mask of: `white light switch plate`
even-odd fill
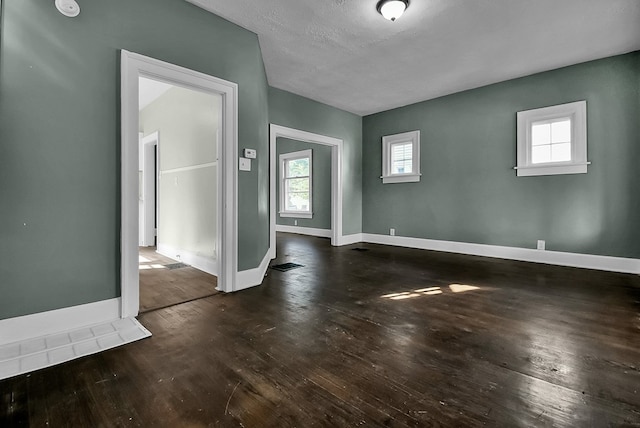
[[[251,171],[251,160],[243,157],[240,157],[239,160],[239,170],[242,171]]]

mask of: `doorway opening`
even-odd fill
[[[323,236],[331,237],[331,245],[336,246],[342,245],[342,172],[343,140],[331,137],[277,125],[271,123],[270,128],[270,246],[270,255],[272,259],[276,258],[276,229],[287,230],[281,226],[277,226],[277,219],[279,215],[279,204],[277,187],[279,183],[277,173],[280,167],[277,146],[279,138],[296,141],[302,143],[311,143],[312,146],[317,145],[328,146],[331,150],[330,158],[331,196],[330,231],[325,235],[325,231],[316,231]]]
[[[222,96],[166,83],[152,78],[139,76],[139,128],[141,137],[139,142],[140,194],[139,212],[140,236],[139,261],[140,311],[145,312],[209,296],[216,293],[219,248],[218,213],[220,186],[218,174],[218,141],[222,120]]]
[[[140,271],[165,270],[179,270],[188,265],[199,271],[210,271],[217,276],[217,290],[228,292],[235,290],[237,271],[237,105],[238,89],[236,84],[175,65],[123,50],[121,54],[122,145],[121,222],[121,317],[137,316],[140,309]],[[219,127],[213,134],[204,135],[198,131],[178,132],[174,129],[164,129],[162,118],[142,118],[139,97],[142,79],[165,85],[163,95],[200,97],[205,104],[218,106],[216,112],[210,109],[198,115],[175,110],[169,114],[201,123],[216,121]],[[141,268],[139,249],[151,243],[155,244],[155,253],[171,259],[157,264],[150,256],[142,265],[151,267]],[[185,103],[171,102],[172,107],[184,107]],[[212,205],[216,214],[205,214]],[[209,141],[214,144],[197,145],[203,141]],[[204,235],[215,239],[201,240]]]

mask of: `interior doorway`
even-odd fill
[[[140,223],[139,275],[141,312],[157,309],[216,294],[219,248],[218,213],[220,186],[220,178],[218,172],[219,144],[222,122],[222,96],[166,82],[141,75],[138,84],[139,114],[138,121],[141,138],[139,144],[140,201],[139,208]]]
[[[234,83],[145,56],[121,50],[121,112],[122,139],[121,144],[122,166],[121,201],[121,317],[137,316],[140,309],[140,260],[139,248],[145,234],[140,231],[142,223],[140,194],[144,191],[144,172],[140,172],[140,162],[144,162],[139,135],[158,131],[157,144],[157,167],[158,173],[156,207],[156,250],[178,264],[187,264],[191,267],[201,264],[197,270],[213,270],[217,277],[217,290],[234,292],[237,274],[237,111],[238,88]],[[141,125],[139,97],[140,78],[148,79],[201,95],[212,96],[218,100],[219,113],[216,117],[219,122],[218,132],[214,138],[195,136],[194,140],[215,140],[215,149],[191,146],[167,145],[167,151],[163,157],[164,145],[171,133]],[[202,229],[184,228],[196,223],[212,229],[217,243],[212,246],[199,239]],[[198,187],[210,190],[213,176],[217,193],[205,201],[193,194]],[[202,216],[202,206],[188,207],[185,203],[206,204],[217,207],[216,216]],[[211,120],[213,113],[196,117],[204,121]],[[170,224],[164,224],[168,220],[177,216],[180,220]],[[147,265],[163,265],[175,263],[154,263],[150,260]],[[163,208],[163,200],[172,200]],[[215,263],[211,262],[211,253],[215,254]],[[196,163],[183,163],[196,158]],[[211,154],[213,149],[214,158],[203,156]],[[183,136],[176,140],[184,140]]]
[[[278,164],[275,170],[277,180],[276,191],[277,201],[276,232],[286,232],[326,238],[331,238],[331,147],[324,145],[277,137],[276,152]]]
[[[282,138],[331,147],[331,227],[330,231],[331,243],[334,246],[342,245],[343,238],[342,233],[342,174],[343,140],[323,135],[272,124],[270,128],[270,242],[270,255],[272,259],[276,258],[276,221],[278,214],[279,201],[277,199],[277,176],[276,172],[278,168],[277,142],[278,138]]]

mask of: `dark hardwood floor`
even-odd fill
[[[446,427],[640,427],[640,280],[637,276],[366,244],[335,248],[325,239],[279,234],[277,262],[296,262],[306,266],[287,272],[269,271],[262,286],[233,294],[220,294],[140,315],[139,320],[152,332],[154,337],[113,350],[0,382],[0,426],[54,426],[95,427],[134,426],[201,427],[423,426]],[[353,251],[356,246],[369,251]]]
[[[139,247],[140,311],[141,313],[162,308],[216,294],[217,278],[211,275],[190,266],[173,269],[166,268],[178,262],[156,252],[155,247]]]

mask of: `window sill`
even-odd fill
[[[285,212],[280,212],[279,215],[280,217],[293,218],[304,218],[308,219],[312,218],[313,214],[311,213],[305,213]]]
[[[403,174],[401,175],[381,176],[382,180],[383,180],[383,184],[397,183],[416,182],[420,181],[421,174]]]
[[[578,174],[587,173],[587,167],[592,162],[584,162],[580,163],[544,164],[537,165],[521,166],[513,167],[517,172],[517,176],[532,176],[551,175],[574,174]]]

